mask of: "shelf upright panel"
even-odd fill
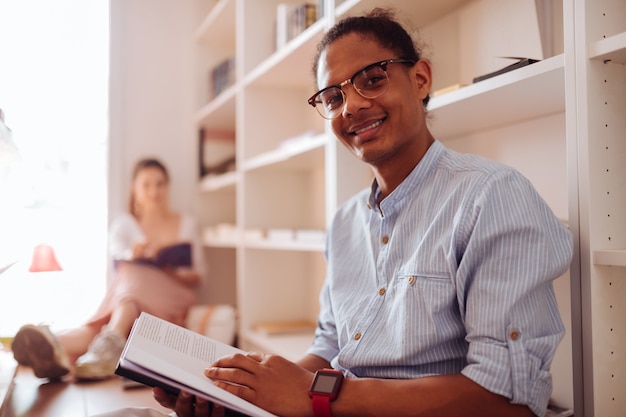
[[[607,0],[576,0],[574,4],[576,32],[577,108],[577,131],[579,136],[580,222],[580,236],[583,374],[582,379],[584,398],[575,413],[591,417],[606,417],[621,416],[626,408],[626,398],[623,394],[626,378],[623,370],[626,366],[626,325],[623,319],[626,315],[626,305],[622,302],[626,294],[626,218],[623,214],[626,210],[626,140],[623,134],[626,128],[626,64],[626,2]]]
[[[195,31],[193,40],[196,51],[197,83],[197,93],[195,117],[193,121],[197,130],[199,141],[204,141],[214,133],[236,131],[236,105],[237,82],[236,71],[232,72],[228,82],[217,83],[215,79],[215,68],[226,60],[235,58],[236,50],[235,22],[237,7],[237,0],[215,0],[208,2],[198,0],[199,10],[203,16]],[[198,217],[205,245],[205,255],[211,276],[220,276],[219,280],[213,279],[203,286],[200,296],[203,302],[237,305],[236,282],[236,256],[237,240],[230,238],[215,238],[214,231],[226,224],[236,227],[236,197],[239,179],[236,171],[229,171],[219,175],[205,176],[199,179],[198,192]],[[203,156],[207,142],[199,147],[198,163],[205,163]],[[205,132],[202,138],[200,132]]]

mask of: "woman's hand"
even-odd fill
[[[166,272],[175,279],[191,287],[197,287],[200,283],[200,275],[194,270],[188,267],[177,267],[173,268],[165,268]]]
[[[156,401],[162,406],[175,411],[178,417],[224,417],[226,414],[224,408],[201,398],[195,397],[190,394],[183,391],[177,396],[169,394],[161,388],[155,387],[153,390],[153,395]]]
[[[304,368],[279,356],[250,352],[246,354],[236,354],[219,359],[210,367],[205,370],[205,375],[214,380],[215,385],[268,411],[281,416],[295,416],[300,417],[308,415],[312,412],[308,391],[314,375]]]
[[[155,252],[154,250],[148,242],[141,242],[133,245],[132,250],[132,259],[150,258],[150,257],[154,256]]]

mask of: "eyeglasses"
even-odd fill
[[[409,64],[414,65],[415,61],[403,59],[390,59],[374,63],[358,71],[350,78],[338,84],[327,87],[315,93],[312,97],[308,99],[308,103],[315,108],[324,119],[333,119],[339,116],[343,110],[346,99],[346,97],[342,87],[350,83],[361,96],[368,99],[374,99],[384,94],[389,89],[389,79],[387,73],[387,65],[395,63]]]

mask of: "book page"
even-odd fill
[[[207,364],[212,363],[220,357],[238,352],[243,353],[243,351],[232,346],[217,341],[188,329],[173,324],[143,312],[138,319],[135,330],[133,330],[133,348],[146,348],[160,356],[174,355],[178,359],[182,359],[181,356],[195,363],[199,362]]]
[[[245,353],[241,350],[143,312],[133,326],[118,366],[130,371],[187,391],[241,412],[255,416],[272,416],[272,414],[214,385],[212,381],[204,375],[204,369],[220,357],[238,352]]]

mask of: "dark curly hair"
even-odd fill
[[[317,72],[321,55],[332,43],[352,33],[357,33],[365,37],[371,38],[377,41],[380,45],[393,51],[397,54],[397,58],[411,60],[416,62],[421,58],[422,52],[407,30],[399,23],[395,16],[395,11],[391,8],[374,8],[368,13],[362,16],[357,16],[347,17],[339,21],[329,30],[318,44],[312,67],[313,79],[317,79]],[[426,106],[431,96],[427,95],[423,100],[423,105]]]

